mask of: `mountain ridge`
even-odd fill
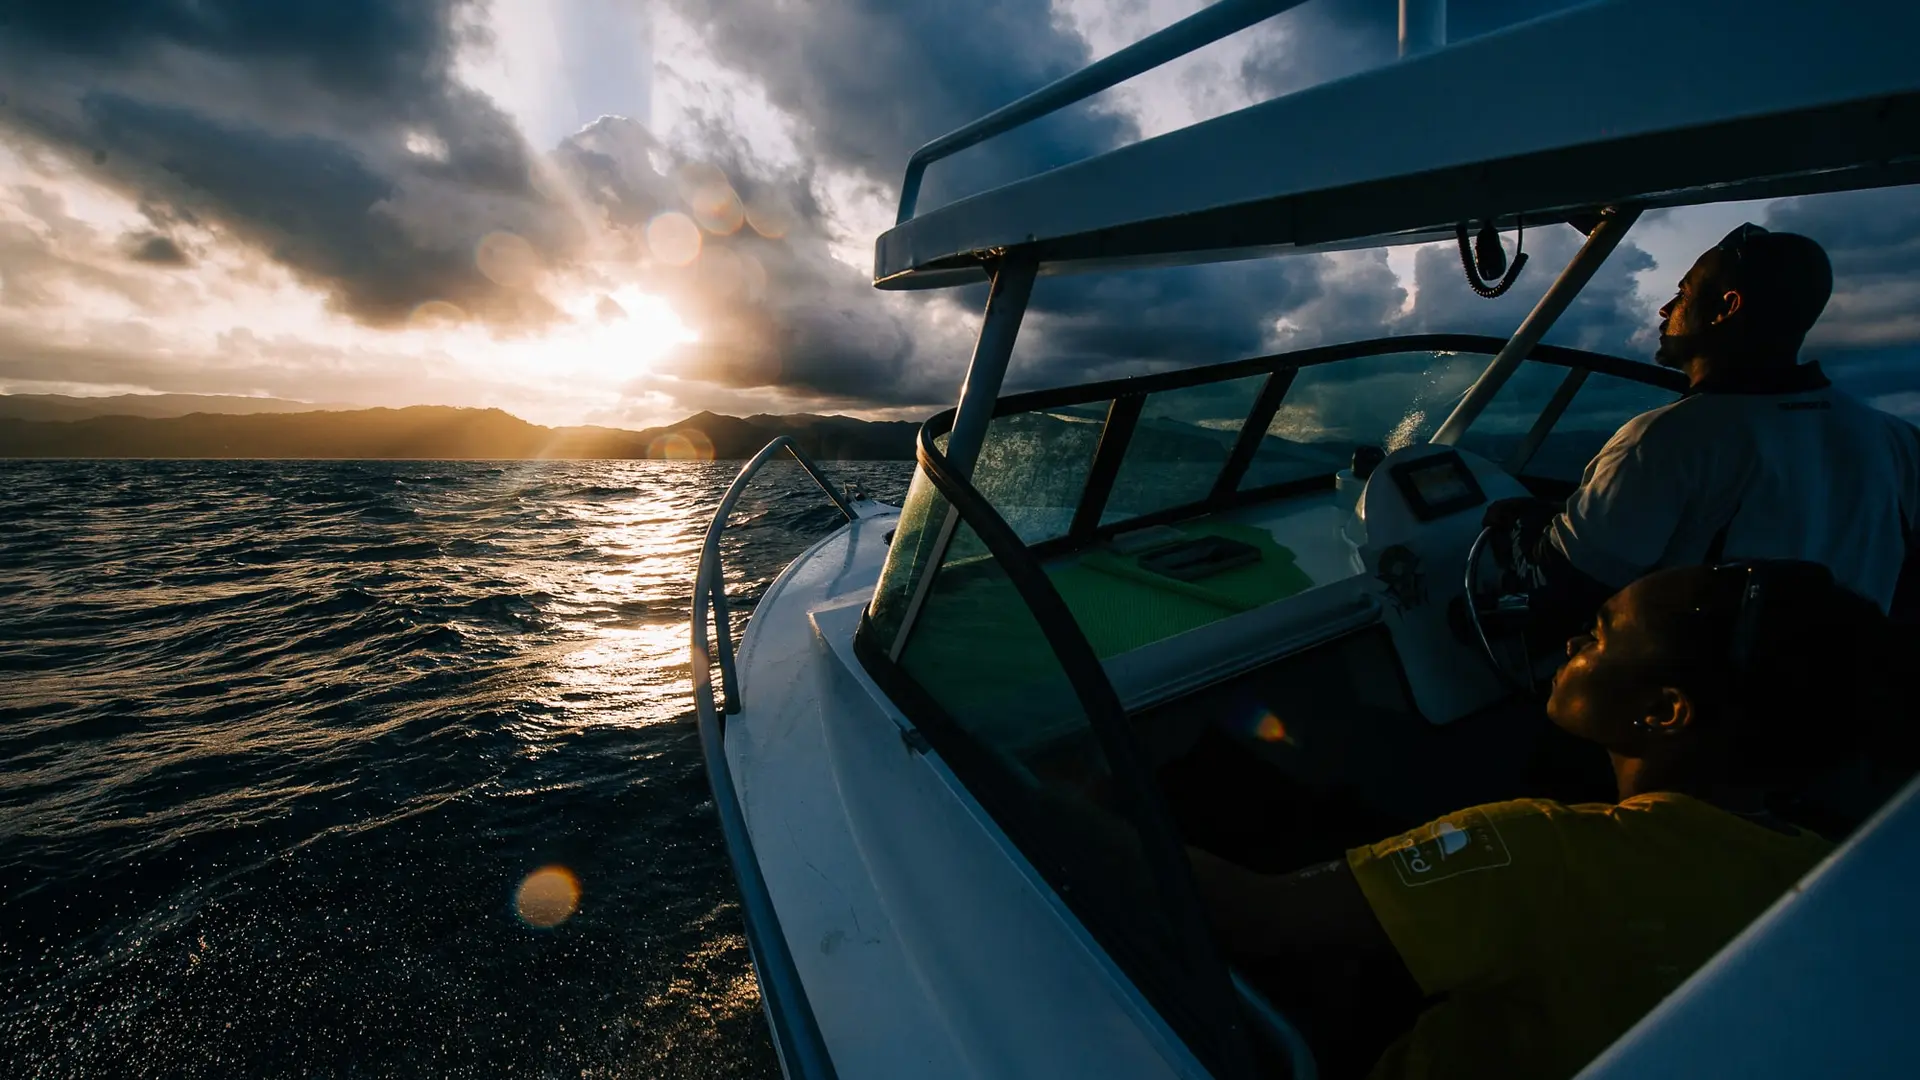
[[[229,414],[278,413],[352,410],[356,405],[317,403],[267,397],[165,393],[161,394],[126,394],[92,397],[52,394],[0,394],[0,419],[59,421],[85,419],[97,416],[137,416],[151,418],[170,418],[198,412]]]
[[[748,420],[704,411],[672,424],[636,430],[587,425],[552,428],[534,424],[501,410],[438,406],[411,406],[402,408],[334,409],[240,413],[199,412],[165,417],[98,415],[66,420],[19,419],[0,414],[0,458],[238,458],[560,460],[599,459],[729,460],[749,457],[777,436],[790,435],[810,457],[833,460],[911,460],[918,423],[807,414],[780,416],[760,414]]]

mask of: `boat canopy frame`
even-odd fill
[[[1646,208],[1920,183],[1920,69],[1899,42],[1920,38],[1920,4],[1879,12],[1811,7],[1791,0],[1610,0],[1584,5],[1253,106],[915,214],[923,172],[932,162],[1027,123],[1296,5],[1285,0],[1224,0],[1147,38],[920,148],[907,164],[897,225],[876,240],[874,282],[879,288],[932,288],[990,280],[990,295],[950,435],[948,457],[961,477],[969,475],[1005,377],[1035,281],[1040,274],[1225,260],[1446,238],[1468,217],[1498,225],[1576,224],[1589,238],[1431,441],[1455,443],[1574,299]],[[1528,94],[1466,99],[1450,91],[1493,69],[1519,81],[1538,74]],[[1638,74],[1632,93],[1595,95],[1590,88],[1617,84],[1619,56],[1636,54]],[[1338,154],[1298,154],[1302,146],[1340,147]],[[1392,140],[1357,138],[1354,131],[1392,132]]]
[[[1920,68],[1907,45],[1920,37],[1920,6],[1809,5],[1797,0],[1615,0],[1581,5],[1232,112],[917,213],[921,175],[931,162],[1038,118],[1295,4],[1224,1],[921,148],[909,162],[897,224],[876,240],[874,284],[887,289],[938,288],[980,282],[1006,254],[1023,249],[1046,274],[1448,240],[1465,216],[1509,227],[1586,221],[1608,206],[1666,207],[1920,183]],[[1496,72],[1525,93],[1464,94]],[[1632,82],[1621,80],[1622,57],[1633,58]]]

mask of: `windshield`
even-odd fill
[[[1176,520],[1292,488],[1328,487],[1362,447],[1387,453],[1429,441],[1505,342],[1473,335],[1430,335],[1368,341],[1173,373],[1006,398],[988,429],[971,481],[1026,544],[1076,547],[1137,525]],[[1543,346],[1514,372],[1458,444],[1523,476],[1560,483],[1572,481],[1623,420],[1678,397],[1673,375],[1643,363]]]

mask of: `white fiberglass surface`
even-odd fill
[[[1267,530],[1278,544],[1292,551],[1296,564],[1316,586],[1348,578],[1360,572],[1354,563],[1354,547],[1346,537],[1346,527],[1352,516],[1350,501],[1333,490],[1303,494],[1223,513],[1222,519]]]
[[[897,518],[862,520],[801,557],[764,596],[749,625],[738,668],[746,708],[729,721],[726,748],[758,860],[836,1069],[841,1077],[1048,1077],[1093,1073],[1116,1080],[1167,1080],[1204,1075],[1204,1070],[939,764],[937,754],[905,750],[900,731],[909,726],[866,675],[851,650],[855,626]]]

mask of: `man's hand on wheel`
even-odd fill
[[[1522,496],[1497,500],[1488,505],[1483,516],[1483,527],[1490,528],[1499,533],[1510,533],[1521,526],[1525,532],[1532,533],[1542,530],[1551,519],[1554,511],[1549,504],[1530,496]]]
[[[1531,496],[1523,496],[1498,500],[1488,505],[1483,515],[1483,527],[1493,530],[1494,536],[1490,544],[1495,561],[1502,569],[1515,569],[1516,554],[1530,551],[1535,540],[1551,521],[1555,511],[1551,505]]]

